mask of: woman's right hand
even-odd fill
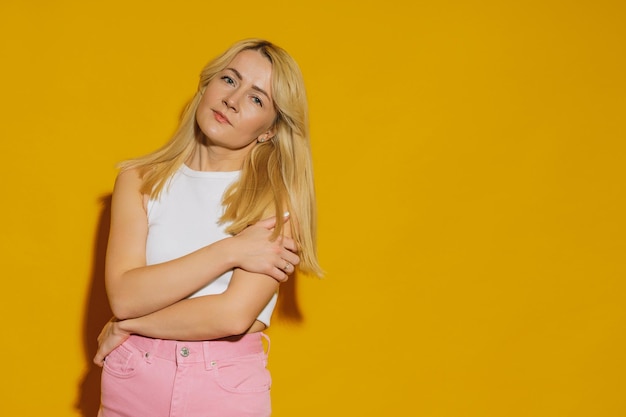
[[[294,240],[287,236],[280,236],[273,241],[270,240],[276,223],[276,218],[272,217],[258,222],[248,227],[231,239],[237,243],[235,247],[238,267],[249,272],[266,274],[281,282],[287,281],[289,275],[295,271],[295,266],[301,261],[297,253],[297,247]]]
[[[120,321],[115,318],[113,318],[106,323],[98,337],[98,350],[93,360],[95,364],[101,367],[103,366],[106,356],[125,341],[130,335],[130,333],[122,330],[119,325]]]

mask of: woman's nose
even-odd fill
[[[237,92],[233,92],[230,94],[226,95],[223,99],[223,104],[234,111],[238,111],[238,102],[240,98]]]

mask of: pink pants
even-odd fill
[[[218,341],[188,342],[154,339],[134,335],[107,356],[102,373],[102,388],[100,417],[186,417],[271,416],[270,393],[271,376],[266,368],[267,356],[264,350],[262,338],[270,339],[262,333],[251,333],[235,341]]]

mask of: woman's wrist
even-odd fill
[[[224,270],[227,271],[231,270],[240,266],[239,262],[237,258],[237,253],[236,249],[233,244],[235,243],[233,237],[228,237],[218,241],[213,244],[215,252],[216,257],[219,262],[223,262]]]
[[[121,335],[127,335],[132,334],[136,331],[133,328],[133,324],[135,320],[136,319],[127,319],[125,320],[118,321],[113,324],[114,327],[112,331],[116,334]]]

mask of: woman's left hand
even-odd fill
[[[120,321],[113,317],[104,327],[97,338],[98,342],[98,350],[93,360],[95,364],[101,367],[103,366],[106,356],[125,341],[129,337],[131,333],[125,331],[120,328]]]

